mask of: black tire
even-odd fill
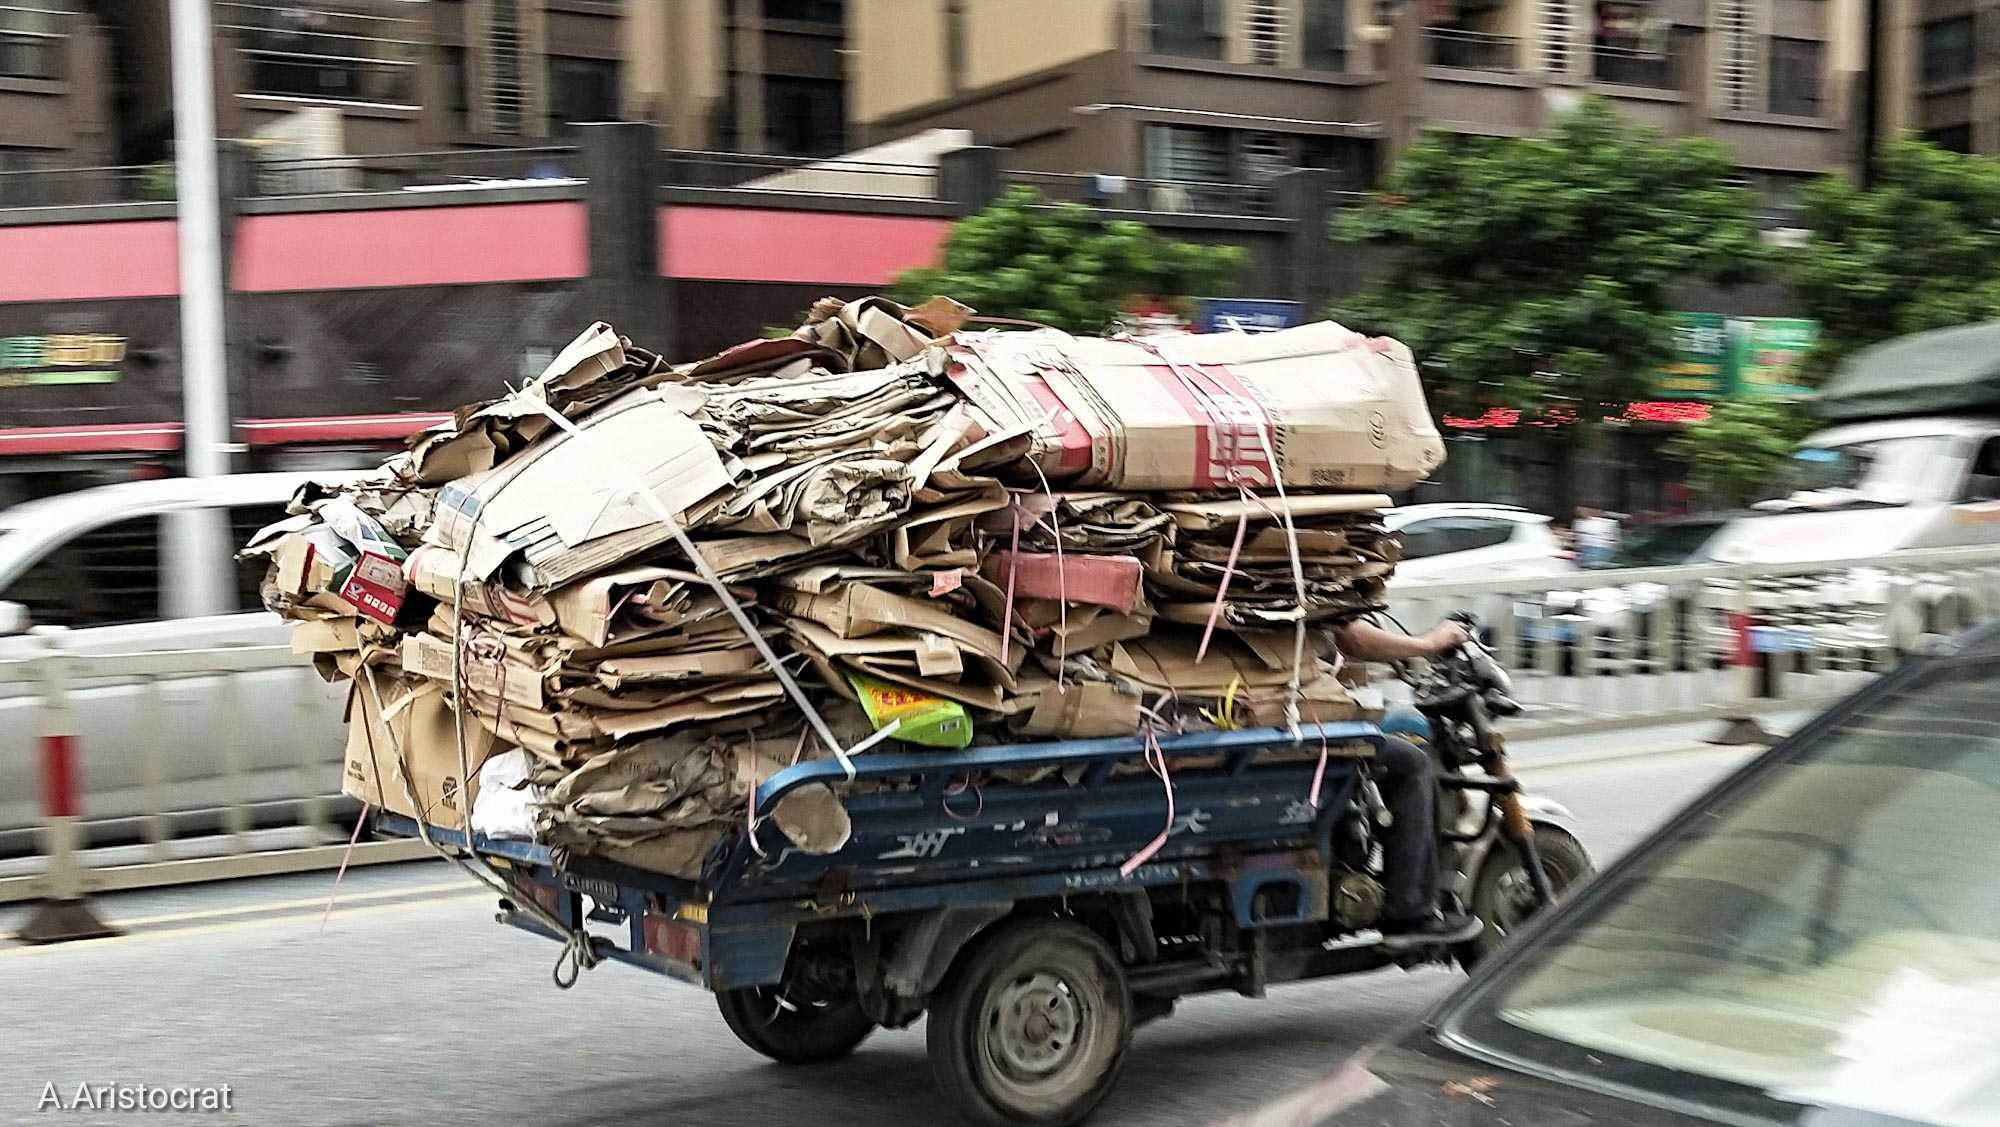
[[[727,1026],[744,1045],[775,1061],[787,1064],[819,1063],[845,1057],[875,1029],[875,1023],[863,1012],[857,998],[819,1004],[789,1003],[777,988],[747,988],[717,993],[717,1005]]]
[[[928,1055],[939,1087],[966,1117],[984,1127],[1063,1127],[1080,1122],[1101,1102],[1115,1082],[1131,1040],[1134,1010],[1123,969],[1114,950],[1097,933],[1071,921],[1035,918],[1002,925],[959,957],[933,1000],[927,1026]]]
[[[1460,963],[1468,970],[1480,960],[1496,952],[1536,911],[1525,865],[1514,845],[1502,838],[1486,856],[1474,885],[1470,910],[1485,924],[1479,936],[1461,945],[1457,952]],[[1592,874],[1593,867],[1588,854],[1574,836],[1559,827],[1545,823],[1534,824],[1536,850],[1558,898]]]

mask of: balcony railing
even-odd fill
[[[1678,89],[1672,54],[1664,51],[1650,51],[1638,48],[1600,44],[1593,47],[1593,78],[1600,83],[1665,90]]]
[[[1080,203],[1103,208],[1179,214],[1222,216],[1269,216],[1275,211],[1272,190],[1268,184],[1100,176],[1022,170],[1003,173],[1010,183],[1034,187],[1051,203]]]
[[[1434,67],[1499,72],[1513,72],[1520,69],[1521,45],[1518,37],[1444,27],[1425,27],[1422,32],[1426,64]]]
[[[896,163],[694,150],[667,150],[661,153],[660,178],[662,187],[725,188],[804,194],[885,198],[936,199],[937,169],[936,165]]]
[[[241,68],[241,90],[245,94],[406,107],[418,105],[417,64],[423,50],[418,23],[406,14],[407,7],[373,0],[340,0],[313,5],[280,5],[242,0],[226,0],[218,6],[217,31],[233,35]]]
[[[74,206],[142,202],[173,202],[174,180],[169,166],[22,167],[23,163],[40,164],[13,159],[0,164],[0,209]]]
[[[258,160],[254,168],[253,195],[268,197],[371,191],[435,190],[538,184],[582,177],[581,151],[572,147],[550,146],[485,150],[458,150]]]
[[[0,78],[59,80],[65,76],[64,61],[67,45],[67,24],[72,17],[69,13],[0,3]]]

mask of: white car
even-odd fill
[[[1392,587],[1419,583],[1566,575],[1577,568],[1551,530],[1549,517],[1512,506],[1476,503],[1443,503],[1407,506],[1389,510],[1384,518],[1387,528],[1401,537],[1402,554],[1392,580]]]
[[[63,626],[69,651],[88,654],[285,644],[287,629],[258,600],[264,562],[237,562],[233,554],[256,530],[283,517],[286,503],[303,482],[339,474],[276,473],[124,483],[38,500],[0,510],[0,661],[33,653],[40,642],[26,633],[31,625]],[[70,687],[84,817],[92,820],[126,818],[160,811],[203,812],[230,803],[272,803],[339,791],[344,694],[303,666],[237,674],[232,708],[223,675],[162,678],[157,717],[149,717],[141,683],[82,679]],[[33,685],[0,684],[0,838],[12,839],[38,819],[37,697]],[[159,756],[150,779],[146,755]]]

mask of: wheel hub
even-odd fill
[[[1039,973],[1021,977],[995,993],[988,1009],[986,1025],[989,1048],[995,1060],[1005,1071],[1021,1079],[1044,1079],[1064,1069],[1078,1054],[1082,1016],[1076,995],[1066,982],[1053,974]]]

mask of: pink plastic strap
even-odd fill
[[[1204,659],[1226,598],[1230,583],[1238,563],[1247,528],[1247,512],[1240,515],[1229,554],[1227,558],[1216,596],[1211,607],[1197,652],[1196,663],[1201,663]],[[1251,496],[1248,490],[1239,486],[1239,492],[1246,497]]]
[[[958,784],[947,786],[943,793],[941,804],[944,814],[956,821],[969,821],[978,817],[983,811],[983,792],[967,773]],[[960,815],[949,806],[950,798],[966,793],[968,789],[976,797],[976,807],[970,814]]]
[[[371,807],[364,802],[356,820],[355,827],[344,851],[329,893],[329,897],[322,916],[319,931],[323,934],[335,904],[339,888],[357,843],[360,832],[367,819]],[[469,824],[467,828],[469,842],[471,830]]]
[[[1055,553],[1057,562],[1059,631],[1057,638],[1057,658],[1058,662],[1057,689],[1059,694],[1066,692],[1065,669],[1067,638],[1067,597],[1066,568],[1057,504],[1047,478],[1039,466],[1030,459],[1029,464],[1035,470],[1049,507],[1048,519],[1055,541]],[[1017,563],[1010,561],[1010,574]]]
[[[1173,788],[1166,760],[1158,738],[1157,729],[1149,726],[1144,738],[1147,763],[1163,782],[1166,800],[1166,821],[1161,831],[1145,846],[1131,856],[1120,868],[1121,877],[1129,877],[1139,867],[1158,853],[1169,839],[1176,818]]]
[[[1169,767],[1162,747],[1159,742],[1159,733],[1170,728],[1162,712],[1175,697],[1170,690],[1162,695],[1156,708],[1148,708],[1142,705],[1139,711],[1146,722],[1143,738],[1147,765],[1162,781],[1165,793],[1167,810],[1166,822],[1160,833],[1150,842],[1132,855],[1120,868],[1121,876],[1129,877],[1134,870],[1159,852],[1170,836],[1175,818],[1174,796]]]
[[[1329,757],[1329,749],[1323,728],[1320,733],[1320,752],[1309,795],[1309,802],[1312,808],[1318,810],[1320,803],[1320,794]]]

